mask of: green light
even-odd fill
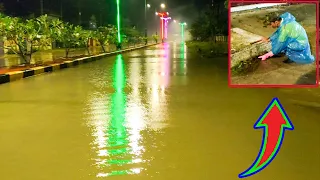
[[[182,41],[184,41],[184,26],[182,24]]]
[[[126,159],[122,160],[114,159],[116,160],[109,160],[108,163],[111,164],[120,165],[124,165],[132,163],[132,160],[124,160]]]
[[[125,175],[129,174],[129,171],[125,170],[120,170],[118,171],[112,171],[109,176],[116,176],[121,175]]]
[[[184,59],[184,43],[181,43],[180,46],[180,58],[183,59]],[[181,64],[183,64],[183,62],[184,61],[179,61],[182,62]]]
[[[126,82],[125,70],[125,66],[123,61],[122,56],[120,53],[117,57],[114,70],[114,74],[113,85],[117,92],[120,91],[122,91],[125,86]]]
[[[185,59],[184,61],[185,57],[184,55],[185,53],[185,46],[183,42],[180,44],[180,60],[181,58],[180,63],[180,70],[183,71],[184,71],[185,65]]]
[[[111,99],[111,118],[109,127],[107,131],[108,137],[107,147],[110,160],[107,160],[107,164],[117,167],[127,164],[131,164],[133,161],[130,155],[129,140],[127,129],[125,125],[126,121],[126,112],[127,100],[125,92],[123,90],[126,84],[125,65],[122,58],[122,54],[119,54],[116,59],[113,71],[113,86],[116,92],[113,93]],[[115,176],[119,175],[130,174],[130,169],[120,170],[110,172],[108,176]]]
[[[188,24],[184,23],[179,23],[181,26],[181,40],[183,43],[184,39],[184,26]]]
[[[121,41],[120,28],[120,0],[117,0],[117,19],[118,33],[118,42],[120,45]]]

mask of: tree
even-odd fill
[[[14,44],[18,46],[18,48],[19,52],[15,52],[14,48],[10,47],[9,49],[16,53],[17,54],[24,60],[26,64],[30,64],[30,62],[33,52],[34,54],[33,47],[36,43],[37,44],[45,43],[45,38],[41,38],[40,34],[39,33],[42,28],[43,25],[39,19],[30,19],[25,21],[25,22],[20,19],[21,18],[12,17],[1,15],[0,18],[0,36],[2,36],[6,39],[13,42]]]
[[[225,2],[218,2],[212,6],[208,6],[191,25],[190,32],[193,37],[202,40],[208,40],[218,34],[227,34],[228,32],[228,28],[227,23],[224,23],[229,20],[228,19],[227,12],[228,13],[227,9],[224,8]]]
[[[78,28],[78,30],[76,27],[76,33],[77,33],[81,34],[79,36],[79,40],[80,46],[85,46],[86,49],[88,53],[89,56],[90,54],[89,46],[88,44],[91,37],[92,39],[93,33],[94,32],[87,30],[82,30],[82,28]]]
[[[7,48],[19,55],[26,61],[25,57],[24,56],[25,53],[24,50],[18,42],[18,40],[17,36],[21,35],[21,32],[20,32],[22,28],[19,26],[21,26],[20,19],[2,15],[0,15],[0,36],[4,37],[4,40],[6,40],[14,42],[14,44],[18,45],[18,48],[19,52],[17,52],[11,47],[4,47],[2,48]]]
[[[208,20],[207,22],[207,19],[204,14],[201,14],[191,25],[190,32],[193,37],[197,39],[204,40],[210,37],[210,25]]]
[[[73,48],[80,45],[81,43],[81,39],[80,35],[82,32],[82,28],[79,26],[75,26],[68,23],[64,23],[60,21],[57,20],[52,22],[51,28],[50,33],[51,31],[51,38],[63,43],[63,44],[65,48],[65,56],[67,59],[71,48]]]
[[[142,36],[141,35],[141,33],[139,31],[134,28],[126,27],[128,28],[124,28],[122,34],[126,35],[128,42],[129,43],[131,43],[135,45],[136,44],[140,41],[139,40],[142,40],[141,38],[140,39],[138,38]]]
[[[27,55],[29,55],[29,64],[33,53],[33,45],[36,44],[40,45],[42,43],[46,43],[45,40],[46,40],[45,38],[41,38],[41,36],[39,33],[42,24],[36,19],[25,20],[27,22],[20,27],[24,27],[25,36],[23,36],[26,42],[24,45],[28,46],[26,47],[24,47],[26,51]],[[18,39],[22,36],[18,37],[20,36],[17,37]],[[30,46],[30,48],[27,47]]]
[[[100,45],[103,50],[103,52],[106,52],[105,48],[103,47],[107,44],[116,44],[117,40],[117,30],[114,25],[110,25],[106,27],[99,27],[98,30],[94,31],[93,34],[93,38],[97,40],[98,41]]]
[[[75,48],[75,47],[80,45],[81,43],[81,39],[80,35],[82,30],[81,26],[76,26],[66,23],[65,23],[62,29],[61,37],[60,41],[62,41],[65,47],[66,51],[66,58],[68,58],[68,54],[69,54],[71,48]]]

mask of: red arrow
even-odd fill
[[[285,130],[293,130],[294,128],[289,118],[285,112],[282,106],[277,98],[274,98],[268,106],[264,112],[254,126],[255,129],[260,129],[260,128],[264,129],[262,144],[258,156],[252,166],[238,176],[242,178],[250,176],[260,171],[266,167],[275,157],[279,151],[284,138],[284,134]]]
[[[280,135],[281,135],[283,127],[282,129],[283,124],[284,125],[287,125],[287,123],[282,114],[277,106],[273,106],[269,113],[261,123],[262,124],[267,126],[266,130],[268,135],[266,138],[266,148],[261,160],[258,165],[259,166],[266,162],[272,154],[276,148],[278,144]]]

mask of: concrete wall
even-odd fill
[[[231,67],[233,67],[242,61],[250,60],[251,59],[261,55],[265,52],[271,50],[271,44],[269,43],[256,43],[251,45],[250,43],[254,42],[262,38],[262,37],[253,33],[244,30],[239,28],[233,28],[231,31],[231,48],[236,52],[231,52]]]
[[[261,3],[257,4],[254,4],[242,6],[232,7],[230,11],[233,12],[237,12],[241,11],[250,10],[262,8],[272,7],[275,6],[284,5],[287,3]]]
[[[254,57],[256,57],[262,54],[271,50],[271,44],[269,43],[259,43],[251,46],[233,54],[231,54],[231,67],[233,67],[242,61],[248,60]]]

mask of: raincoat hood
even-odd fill
[[[296,20],[296,19],[291,13],[287,12],[279,16],[282,18],[282,22],[281,25],[285,25]]]

